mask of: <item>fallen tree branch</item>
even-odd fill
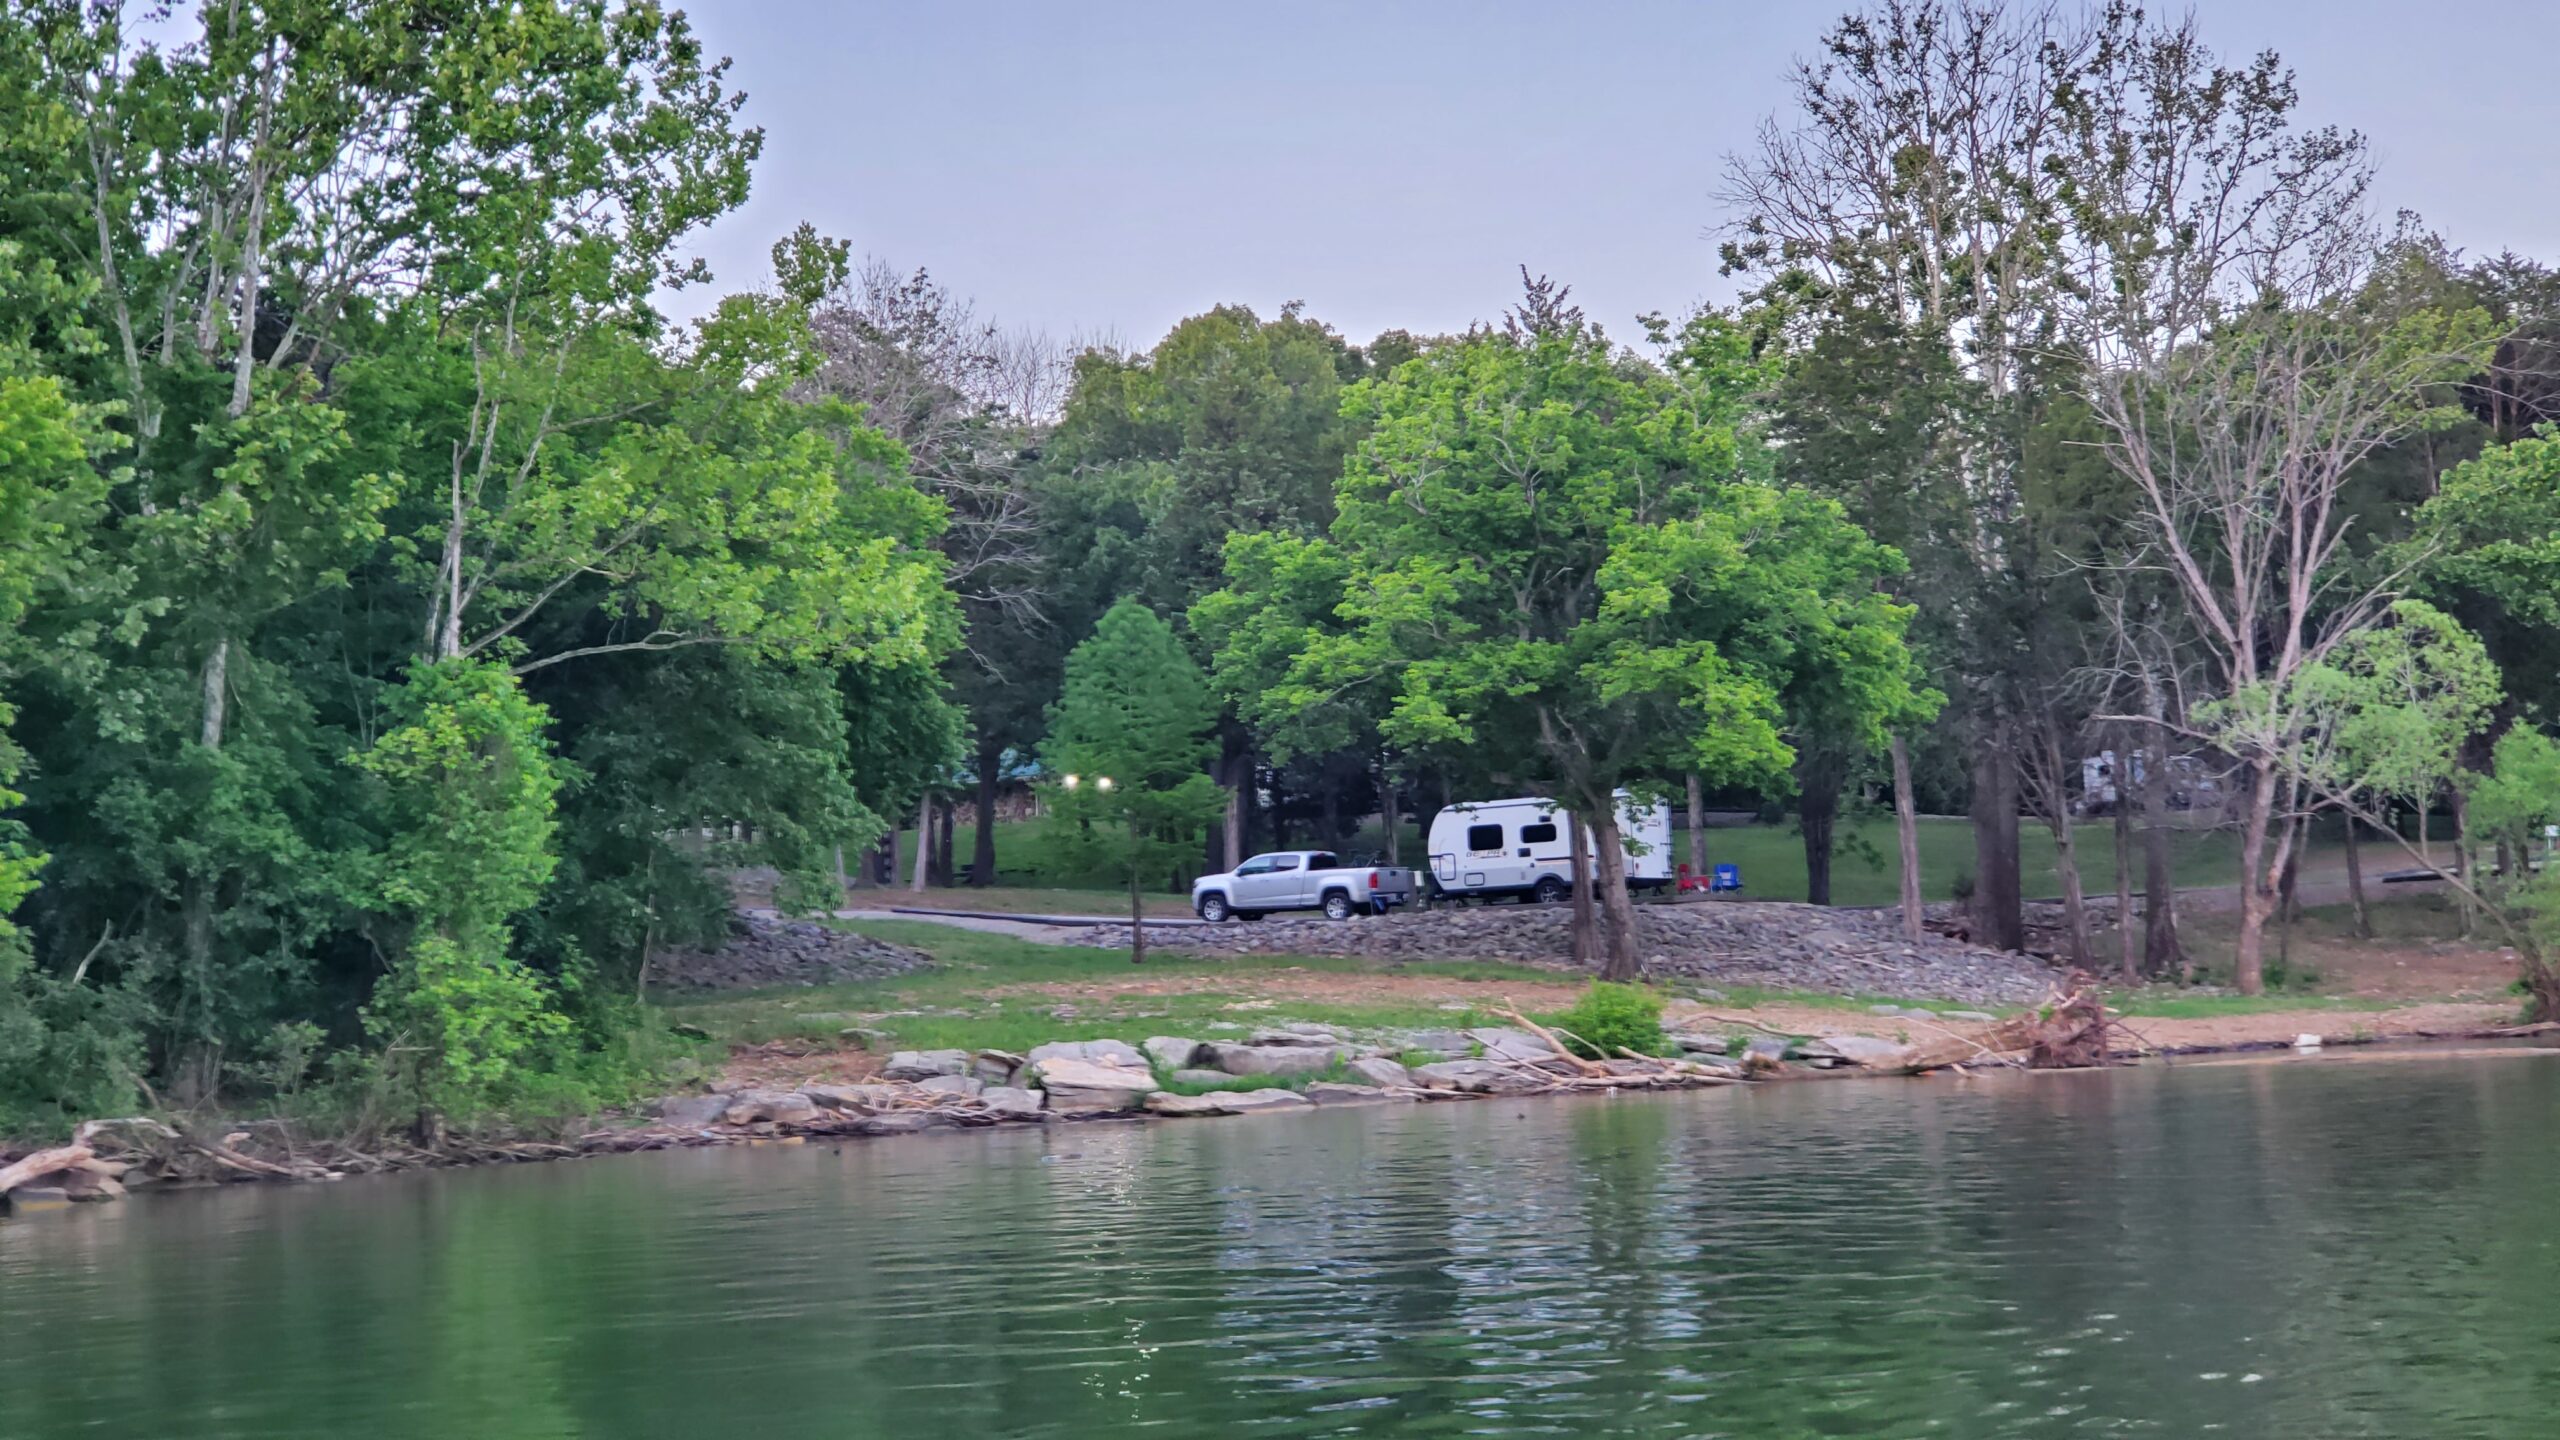
[[[1530,1020],[1506,999],[1501,1004],[1492,1008],[1494,1013],[1510,1020],[1549,1045],[1559,1056],[1576,1067],[1583,1075],[1608,1074],[1606,1068],[1598,1063],[1586,1060],[1575,1053],[1550,1030]]]

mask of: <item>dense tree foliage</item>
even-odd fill
[[[2473,851],[2529,844],[2560,706],[2559,277],[2526,258],[2468,259],[2413,224],[2376,222],[2361,139],[2308,126],[2279,60],[2219,61],[2192,20],[1917,0],[1841,17],[1729,175],[1725,264],[1752,286],[1737,310],[1643,320],[1648,346],[1619,346],[1542,280],[1495,326],[1356,344],[1302,309],[1208,308],[1143,350],[1059,344],[986,321],[926,272],[897,270],[803,226],[773,246],[771,279],[666,320],[661,297],[709,281],[686,242],[743,202],[761,146],[721,63],[658,0],[260,0],[156,17],[84,0],[0,0],[0,1123],[314,1094],[385,1126],[581,1107],[648,1075],[652,958],[725,936],[736,871],[767,869],[786,908],[830,907],[910,827],[914,884],[958,882],[957,805],[975,798],[974,882],[994,883],[1000,800],[1046,806],[1047,863],[1138,892],[1307,833],[1337,849],[1493,787],[1558,797],[1595,845],[1579,933],[1615,978],[1636,965],[1617,790],[1793,804],[1822,902],[1837,816],[1888,788],[1904,823],[1906,923],[1918,930],[1917,810],[1971,813],[1970,934],[2021,945],[2020,819],[2053,830],[2072,960],[2097,963],[2074,824],[2113,806],[2123,908],[2142,862],[2146,940],[2127,972],[2184,973],[2166,847],[2171,783],[2214,794],[2244,841],[2241,985],[2315,815],[2376,837],[2399,808],[2456,815],[2455,879],[2559,1015],[2550,891]]]

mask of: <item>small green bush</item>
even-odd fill
[[[1663,1000],[1652,992],[1630,985],[1594,982],[1573,1008],[1556,1016],[1553,1025],[1564,1039],[1586,1058],[1617,1058],[1623,1049],[1646,1055],[1659,1054],[1665,1045],[1661,1023]]]

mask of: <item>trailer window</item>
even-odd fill
[[[1558,839],[1558,827],[1550,821],[1523,826],[1520,833],[1521,843],[1531,845],[1553,843]]]
[[[1471,825],[1467,831],[1467,846],[1470,851],[1490,851],[1503,849],[1503,828],[1498,824]]]

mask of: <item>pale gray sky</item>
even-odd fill
[[[1181,317],[1226,300],[1272,312],[1292,298],[1357,341],[1390,327],[1446,332],[1495,315],[1516,295],[1518,264],[1556,276],[1616,336],[1635,339],[1634,314],[1727,296],[1710,238],[1720,162],[1781,99],[1780,77],[1845,5],[1622,0],[1247,4],[927,0],[692,0],[685,7],[713,53],[726,54],[768,143],[751,202],[700,241],[723,289],[762,282],[771,241],[803,219],[903,268],[925,267],[992,317],[1065,335],[1102,333],[1144,347]],[[2273,46],[2298,70],[2308,119],[2363,129],[2382,160],[2382,204],[2415,211],[2474,254],[2509,248],[2560,261],[2560,177],[2548,156],[2560,113],[2549,61],[2560,52],[2560,4],[2519,0],[2423,4],[2352,0],[2211,0],[2196,7],[2207,39],[2228,56]]]

